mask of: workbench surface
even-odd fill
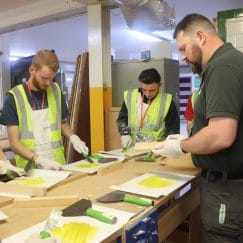
[[[197,176],[199,175],[200,170],[193,165],[189,154],[175,160],[169,159],[159,159],[155,162],[138,162],[133,159],[130,159],[116,166],[113,166],[105,169],[96,174],[88,175],[80,174],[75,172],[72,178],[70,178],[51,189],[47,192],[47,196],[77,195],[81,198],[87,198],[100,205],[130,212],[137,213],[141,211],[142,207],[134,204],[122,202],[107,204],[101,204],[95,201],[97,198],[113,190],[109,188],[112,185],[118,185],[153,170],[158,171],[165,171]],[[11,199],[0,197],[0,209],[10,218],[5,222],[0,222],[0,239],[6,238],[35,224],[47,219],[53,207],[29,208],[21,208],[13,207]],[[178,225],[182,221],[199,205],[199,196],[197,183],[195,183],[196,186],[184,196],[173,204],[171,204],[171,210],[167,209],[161,212],[159,223],[159,239],[162,240],[166,238]],[[176,192],[174,192],[166,196],[161,197],[155,200],[155,205],[158,209],[162,208],[165,203],[174,198]],[[165,220],[168,220],[167,216],[171,217],[171,213],[177,214],[181,212],[179,217],[174,217],[170,224],[168,223],[164,225]],[[108,242],[115,239],[122,234],[122,230],[110,236]],[[153,207],[149,207],[141,213],[144,214]],[[178,207],[179,202],[184,208]],[[160,226],[162,229],[163,225],[163,229],[160,233]],[[141,215],[136,216],[141,218],[143,216]]]

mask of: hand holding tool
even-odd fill
[[[153,153],[158,154],[165,157],[172,158],[177,158],[181,155],[185,154],[182,150],[180,145],[182,140],[186,139],[187,137],[183,135],[179,134],[175,134],[173,135],[169,135],[166,139],[165,141],[161,142],[162,143],[153,150]]]
[[[133,141],[131,136],[129,135],[123,135],[122,134],[121,139],[122,148],[129,148],[132,144]]]
[[[115,224],[117,221],[117,217],[113,216],[97,210],[92,209],[92,204],[90,200],[85,199],[81,199],[81,200],[71,205],[63,210],[63,212],[62,216],[83,216],[83,215],[92,217],[96,219],[105,223],[111,224]]]
[[[89,150],[84,141],[83,141],[76,135],[71,135],[70,138],[69,137],[71,143],[72,143],[74,150],[76,150],[78,153],[83,154],[83,153],[88,154],[89,152]]]
[[[43,231],[39,232],[41,233],[39,234],[41,239],[45,239],[50,237],[51,236],[51,232],[57,224],[60,219],[60,218],[62,215],[62,211],[58,209],[54,208],[51,213],[47,221]]]
[[[42,156],[38,156],[36,160],[35,161],[35,165],[36,163],[37,167],[39,167],[43,169],[56,170],[60,170],[62,168],[61,164],[60,164],[57,162],[53,160]]]
[[[3,174],[7,172],[7,171],[11,171],[16,173],[18,176],[22,176],[24,173],[25,175],[25,173],[24,169],[20,168],[17,167],[12,165],[10,162],[11,161],[5,160],[0,160],[0,169],[2,170],[0,170]]]
[[[90,157],[87,153],[83,153],[83,155],[85,159],[86,160],[91,163],[95,163],[94,162],[91,157],[91,155]]]
[[[104,203],[113,202],[118,202],[123,201],[127,202],[132,203],[143,206],[149,206],[153,205],[154,202],[152,200],[135,196],[127,194],[118,191],[114,191],[112,192],[107,194],[99,198],[97,198],[97,201]]]

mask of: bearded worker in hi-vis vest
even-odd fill
[[[124,91],[124,101],[121,108],[117,122],[118,129],[121,136],[122,147],[127,148],[131,146],[136,142],[143,141],[153,141],[160,140],[171,134],[177,133],[179,130],[179,118],[177,110],[172,98],[172,95],[163,91],[163,85],[161,81],[161,77],[157,70],[153,68],[142,71],[139,76],[140,88]]]
[[[16,86],[9,91],[5,100],[2,112],[0,119],[0,123],[7,126],[8,135],[11,148],[15,154],[16,166],[24,168],[29,160],[32,160],[38,168],[58,170],[66,163],[64,156],[64,150],[62,140],[62,135],[69,138],[75,150],[80,153],[88,153],[88,149],[85,144],[71,129],[67,121],[68,115],[68,109],[61,90],[58,84],[53,81],[59,69],[59,62],[55,53],[50,50],[42,50],[37,52],[32,59],[32,63],[29,68],[30,77],[27,82]]]

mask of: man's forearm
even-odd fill
[[[69,123],[67,121],[63,121],[65,122],[62,122],[61,126],[61,130],[63,135],[68,138],[75,133],[71,130]]]
[[[36,155],[35,151],[29,149],[25,147],[25,146],[18,142],[13,143],[12,144],[10,140],[10,146],[13,152],[28,160],[32,160],[35,161],[37,157],[37,153]]]
[[[223,140],[219,137],[222,136],[218,133],[220,132],[214,131],[209,127],[205,127],[193,136],[189,137],[189,138],[182,141],[181,144],[181,149],[184,151],[189,152],[195,154],[210,154],[215,153],[223,149],[227,148],[227,144],[220,142]]]

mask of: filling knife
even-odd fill
[[[127,202],[132,203],[143,206],[151,206],[154,204],[153,200],[139,197],[127,194],[118,191],[114,191],[112,192],[107,194],[101,197],[96,199],[98,201],[103,203],[116,202],[124,201]]]

